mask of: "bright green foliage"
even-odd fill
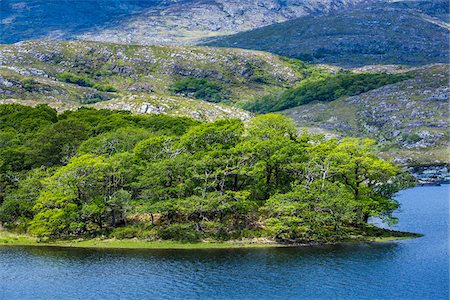
[[[168,158],[177,153],[173,149],[174,144],[176,140],[175,138],[163,135],[154,136],[144,140],[138,143],[135,148],[134,151],[135,154],[139,159],[148,161],[149,160],[158,160],[164,158]]]
[[[287,242],[332,241],[366,233],[368,217],[378,217],[395,222],[391,214],[399,205],[391,198],[404,184],[396,167],[372,154],[373,141],[354,139],[325,139],[321,136],[299,135],[291,120],[280,115],[270,114],[257,117],[245,124],[239,120],[220,120],[209,124],[161,116],[135,116],[122,112],[100,111],[82,109],[75,112],[68,112],[49,122],[44,118],[36,133],[25,131],[26,141],[11,128],[2,133],[6,153],[34,151],[28,163],[14,169],[11,164],[20,159],[11,155],[2,157],[2,186],[5,197],[0,208],[0,222],[9,227],[26,230],[35,235],[55,238],[89,236],[105,234],[120,238],[131,237],[154,239],[197,240],[208,238],[219,240],[258,237],[265,237]],[[17,118],[18,106],[4,108]],[[26,121],[30,112],[27,107],[23,116]],[[5,113],[3,117],[6,123],[12,122]],[[36,142],[43,136],[45,141]]]
[[[79,153],[90,153],[99,155],[106,154],[110,156],[118,153],[125,152],[131,152],[134,148],[138,142],[150,136],[152,134],[147,130],[139,128],[127,127],[123,127],[125,128],[120,128],[114,131],[109,131],[96,136],[88,140],[81,144],[78,150]]]
[[[397,75],[391,74],[364,73],[360,74],[345,73],[332,76],[313,76],[302,81],[299,86],[291,89],[278,96],[269,95],[261,98],[253,103],[247,104],[247,108],[252,111],[260,113],[279,111],[315,101],[320,101],[327,102],[335,100],[343,96],[354,96],[380,87],[386,85],[395,83],[412,77],[407,74],[401,74]]]
[[[214,82],[209,81],[205,79],[199,78],[187,78],[182,80],[175,83],[171,88],[172,92],[194,98],[204,100],[211,102],[223,102],[229,99],[229,93],[221,84]]]
[[[234,146],[240,141],[243,130],[243,125],[241,121],[236,119],[232,120],[220,120],[213,123],[199,125],[192,128],[184,135],[181,141],[181,146],[185,147],[189,152],[193,152],[223,148],[229,149]]]
[[[100,156],[85,155],[73,158],[68,165],[61,168],[52,176],[43,181],[44,187],[36,201],[34,208],[36,214],[30,224],[30,232],[37,235],[54,236],[76,235],[88,231],[91,227],[101,231],[105,225],[110,224],[113,228],[119,223],[125,222],[125,213],[129,210],[131,197],[129,192],[123,190],[129,178],[129,156],[118,155],[107,158]]]

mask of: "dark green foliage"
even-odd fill
[[[99,98],[92,98],[85,100],[81,101],[81,104],[93,104],[104,101],[103,99]]]
[[[192,126],[200,124],[200,122],[190,118],[184,117],[172,117],[165,115],[161,114],[161,115],[152,116],[151,118],[144,116],[131,116],[136,124],[136,126],[148,129],[149,130],[158,132],[159,134],[176,135],[182,135]]]
[[[289,90],[279,96],[271,95],[263,97],[252,103],[248,104],[246,108],[254,112],[262,113],[279,111],[315,101],[329,102],[344,96],[353,96],[390,84],[412,78],[410,74],[386,74],[382,73],[378,74],[366,73],[359,74],[347,73],[331,76],[321,77],[317,78],[313,77],[305,80],[297,87]]]
[[[68,111],[58,116],[55,110],[45,105],[40,105],[34,108],[32,107],[13,104],[9,105],[0,105],[0,203],[2,202],[8,189],[15,187],[22,173],[41,166],[60,166],[68,162],[77,152],[78,148],[83,141],[92,138],[90,144],[94,145],[96,140],[102,140],[97,135],[116,131],[122,128],[128,128],[132,131],[145,131],[149,134],[155,133],[180,135],[199,122],[186,118],[176,118],[164,115],[158,116],[134,116],[127,112],[119,112],[82,108],[76,111]],[[105,143],[112,141],[119,141],[119,137],[113,138],[110,133],[110,140],[105,138],[103,146],[99,144],[96,152],[109,153],[106,149],[112,150],[117,145]],[[127,136],[132,140],[136,139],[139,134]],[[122,147],[132,147],[125,143]]]
[[[314,58],[314,56],[312,54],[308,53],[299,53],[294,57],[302,61],[309,62],[313,62]]]
[[[8,193],[2,205],[0,205],[0,221],[1,223],[16,227],[24,231],[28,223],[34,216],[33,208],[43,186],[41,180],[52,174],[52,170],[44,168],[38,168],[19,175],[21,178],[16,187],[13,193]]]
[[[22,83],[23,88],[28,92],[32,92],[39,86],[38,82],[37,82],[31,78],[26,78]]]
[[[26,133],[36,131],[41,127],[48,125],[57,121],[57,115],[56,110],[51,108],[46,105],[38,105],[36,108],[20,105],[11,104],[13,105],[0,105],[0,129],[3,131],[9,129],[13,130],[20,133]]]
[[[334,241],[356,234],[364,234],[370,215],[394,221],[391,214],[399,205],[390,198],[404,185],[397,168],[373,155],[370,141],[353,139],[337,140],[298,134],[292,121],[279,115],[269,114],[252,119],[246,126],[239,120],[220,120],[210,123],[201,123],[187,119],[164,116],[135,116],[125,112],[87,109],[57,115],[44,106],[33,108],[11,105],[1,105],[0,110],[4,128],[1,133],[3,147],[0,154],[1,188],[0,222],[9,228],[26,231],[37,236],[56,238],[82,237],[108,234],[116,238],[169,239],[187,241],[199,241],[203,239],[227,240],[240,238],[265,237],[285,242]],[[10,125],[28,121],[30,116],[41,116],[33,127],[17,126],[17,130]]]
[[[163,227],[158,231],[157,236],[162,239],[167,240],[176,240],[190,242],[199,241],[201,234],[192,224],[174,224],[166,227]]]
[[[221,84],[214,82],[208,81],[207,79],[199,78],[187,78],[177,82],[171,87],[171,91],[176,94],[180,94],[197,99],[204,100],[210,102],[216,102],[214,103],[223,102],[229,100],[229,93]]]
[[[114,87],[110,85],[106,85],[93,82],[90,78],[85,75],[77,75],[70,73],[66,72],[58,75],[58,79],[65,82],[74,84],[85,87],[92,87],[100,91],[107,92],[115,92],[117,91]],[[95,103],[96,102],[91,102],[91,103]],[[93,99],[90,100],[93,101]]]

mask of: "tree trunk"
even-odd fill
[[[369,215],[365,213],[364,213],[362,217],[364,222],[367,223],[368,223],[368,221]]]
[[[115,210],[113,210],[111,211],[112,223],[112,227],[115,228],[116,226],[116,221]]]

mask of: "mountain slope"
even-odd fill
[[[316,63],[325,63],[346,66],[360,66],[374,64],[397,64],[418,65],[431,63],[448,62],[449,58],[449,31],[450,27],[448,17],[449,9],[447,1],[439,0],[432,1],[398,1],[390,3],[380,3],[364,8],[341,12],[325,16],[309,16],[234,35],[206,40],[201,44],[216,46],[264,50],[282,55],[306,59]]]
[[[304,105],[281,112],[292,118],[299,127],[308,127],[312,131],[335,135],[366,137],[377,140],[380,144],[380,151],[384,152],[387,157],[393,157],[400,162],[410,164],[425,164],[448,163],[449,159],[448,154],[449,133],[448,110],[450,91],[448,84],[450,65],[436,65],[414,69],[415,78],[380,88],[357,96],[344,98],[328,103],[315,103]]]
[[[408,79],[351,97],[342,97],[330,102],[310,103],[281,112],[295,120],[299,128],[304,127],[332,134],[366,137],[378,140],[383,151],[403,162],[412,163],[419,161],[431,163],[447,161],[446,148],[448,141],[448,102],[449,96],[448,79],[449,65],[439,65],[416,68],[392,66],[371,66],[349,70],[342,70],[338,68],[321,69],[306,65],[297,60],[287,59],[264,52],[234,49],[182,46],[143,46],[86,42],[46,42],[42,41],[0,46],[0,103],[19,103],[29,105],[45,103],[61,111],[84,106],[132,111],[136,113],[151,113],[190,117],[202,120],[212,120],[231,117],[245,120],[251,117],[250,113],[240,108],[271,95],[277,95],[294,90],[315,78],[331,78],[353,73],[403,73],[412,75]],[[211,92],[214,98],[202,97]],[[362,80],[356,84],[365,85]],[[198,86],[207,88],[195,90]]]
[[[79,0],[75,1],[69,0],[2,0],[0,3],[0,24],[1,28],[0,43],[14,43],[20,41],[34,39],[70,39],[80,33],[108,23],[112,19],[117,20],[130,17],[138,13],[143,10],[156,6],[161,0],[97,0],[93,1]]]
[[[0,99],[10,102],[49,103],[61,109],[74,108],[82,104],[91,105],[100,102],[115,100],[114,108],[122,108],[116,103],[133,102],[144,102],[155,106],[159,101],[174,109],[153,109],[152,111],[177,112],[186,113],[188,106],[194,111],[193,100],[204,110],[208,106],[211,110],[211,116],[249,115],[236,109],[225,109],[223,104],[217,104],[204,101],[187,99],[195,97],[189,93],[176,95],[172,88],[175,84],[186,81],[204,80],[207,86],[217,87],[224,96],[223,102],[236,105],[273,92],[285,90],[299,81],[305,76],[299,67],[272,54],[255,51],[201,47],[145,46],[106,44],[87,42],[22,42],[15,45],[0,45]],[[202,113],[205,119],[209,118],[206,113]]]
[[[229,34],[252,29],[310,14],[327,13],[348,8],[358,4],[376,0],[281,0],[166,0],[79,0],[75,1],[61,0],[3,0],[0,3],[2,32],[0,43],[11,43],[24,40],[35,39],[65,40],[70,39],[77,39],[108,42],[123,42],[137,44],[190,44],[199,38]]]

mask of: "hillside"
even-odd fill
[[[400,1],[372,4],[371,6],[347,11],[343,11],[328,15],[305,16],[297,19],[234,35],[206,40],[201,44],[216,46],[263,50],[291,57],[295,57],[315,63],[324,63],[345,66],[361,66],[375,64],[392,64],[421,65],[431,63],[445,63],[449,61],[449,10],[448,1],[438,0],[434,1]]]
[[[67,0],[56,1],[50,0],[2,0],[0,22],[3,28],[0,38],[0,43],[12,43],[20,41],[34,39],[53,40],[67,40],[76,39],[107,42],[121,42],[137,44],[191,44],[199,38],[230,34],[252,29],[310,14],[328,13],[348,8],[360,3],[369,2],[369,0],[262,0],[258,1],[244,0],[126,0],[98,0],[94,1],[84,0],[71,1]]]
[[[347,136],[368,137],[381,142],[381,150],[403,162],[413,164],[419,159],[424,162],[435,163],[447,160],[445,145],[448,141],[447,109],[449,94],[447,65],[436,65],[416,69],[398,66],[370,66],[348,70],[324,66],[320,68],[307,65],[298,60],[285,58],[265,52],[235,49],[183,46],[143,46],[86,42],[46,42],[40,41],[0,46],[0,103],[16,103],[35,106],[40,103],[46,103],[60,111],[73,110],[82,106],[131,111],[138,114],[165,114],[175,116],[186,116],[199,120],[211,121],[223,118],[251,119],[252,114],[244,108],[257,113],[276,111],[287,107],[292,108],[281,112],[293,119],[299,127],[305,127],[322,132]]]
[[[449,65],[436,65],[414,69],[415,78],[387,86],[356,96],[343,98],[327,103],[313,103],[296,107],[282,112],[283,114],[292,118],[296,123],[298,127],[307,127],[314,131],[333,135],[363,137],[368,137],[380,142],[380,150],[387,157],[395,158],[398,162],[412,165],[419,164],[449,163],[448,150],[449,137],[448,110],[450,90],[448,86],[448,76],[450,69]]]
[[[306,65],[303,70],[298,64],[293,64],[272,54],[254,51],[199,47],[151,46],[137,46],[83,42],[22,42],[17,45],[0,45],[0,98],[3,103],[17,102],[26,104],[47,103],[61,110],[78,108],[81,104],[149,112],[190,115],[200,118],[198,112],[194,112],[193,106],[202,110],[201,118],[206,119],[228,116],[241,116],[248,117],[248,113],[223,104],[201,101],[212,95],[214,102],[236,105],[273,92],[287,89],[303,78]],[[187,91],[183,93],[175,93],[172,88],[177,84],[190,84],[199,80],[203,81],[205,95],[192,95]],[[141,108],[144,104],[149,108]],[[200,99],[191,100],[196,97]]]

